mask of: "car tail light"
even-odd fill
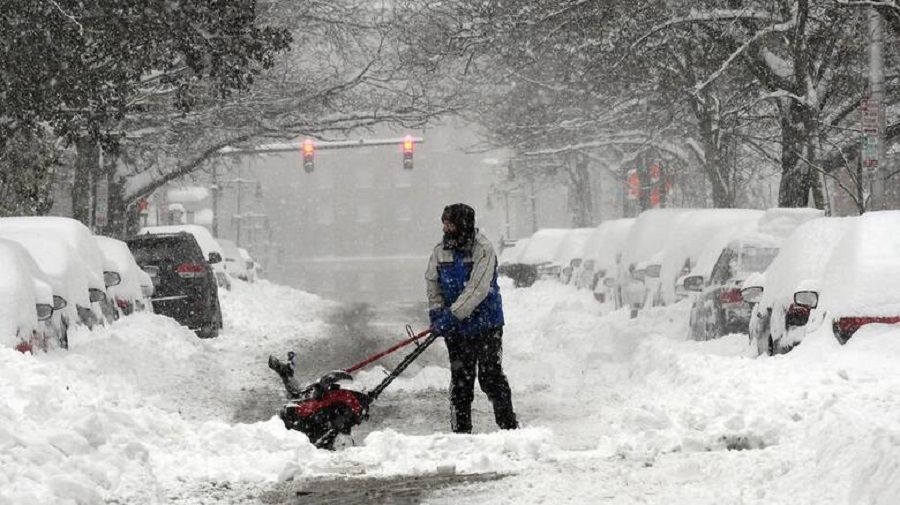
[[[739,288],[730,288],[728,289],[724,289],[719,292],[719,301],[724,304],[738,304],[743,303],[743,299]]]
[[[835,333],[841,343],[845,343],[858,329],[864,325],[873,323],[892,324],[896,324],[900,323],[900,316],[874,316],[872,317],[844,317],[840,318],[835,322],[834,327]]]
[[[178,275],[183,278],[194,278],[201,277],[205,274],[205,269],[203,265],[185,263],[178,266],[175,270]]]
[[[124,310],[128,309],[130,305],[130,301],[129,300],[118,297],[116,297],[115,302],[116,300],[116,304],[120,309]]]
[[[788,308],[785,317],[785,323],[787,327],[797,327],[806,325],[809,319],[810,313],[810,308],[804,305],[792,304]]]

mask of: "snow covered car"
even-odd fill
[[[125,315],[129,315],[136,310],[147,306],[143,301],[145,297],[142,283],[152,285],[147,274],[141,270],[125,242],[110,237],[100,236],[94,236],[103,256],[104,264],[104,276],[108,292],[116,310],[115,318]]]
[[[24,248],[13,242],[0,239],[0,264],[4,265],[4,275],[0,276],[0,343],[7,348],[14,348],[22,352],[33,352],[38,349],[47,350],[51,339],[49,324],[53,316],[53,295],[49,284]]]
[[[729,333],[743,332],[747,331],[750,319],[750,307],[744,303],[741,293],[741,286],[748,275],[765,270],[778,254],[779,241],[772,237],[764,235],[750,235],[731,241],[720,253],[707,282],[703,283],[703,277],[698,275],[689,276],[684,280],[687,291],[696,291],[702,287],[692,306],[690,316],[690,338],[696,340],[707,340],[717,338]]]
[[[211,266],[218,286],[228,289],[231,289],[231,282],[226,272],[226,268],[223,260],[225,256],[221,246],[208,229],[200,225],[169,225],[165,226],[156,226],[144,227],[139,231],[139,235],[148,234],[168,234],[181,232],[185,232],[194,236],[202,251],[205,259]]]
[[[63,330],[59,343],[64,348],[68,346],[68,332],[70,327],[78,322],[92,328],[106,320],[101,305],[107,298],[100,253],[88,229],[78,222],[67,218],[47,217],[0,218],[0,237],[17,242],[25,248],[48,278],[54,293],[67,303],[61,312]]]
[[[673,303],[687,296],[683,284],[683,278],[692,272],[698,264],[701,255],[714,238],[724,232],[739,234],[753,231],[757,226],[764,213],[760,210],[738,209],[698,209],[677,216],[671,227],[678,232],[670,235],[660,255],[660,268],[658,286],[658,291],[653,298],[654,304],[665,305]],[[708,272],[700,274],[708,277]]]
[[[246,264],[236,244],[230,240],[222,239],[216,239],[223,252],[223,258],[225,271],[230,277],[246,281],[248,280],[248,274]]]
[[[765,272],[745,281],[741,291],[744,300],[753,304],[748,328],[751,345],[756,347],[758,354],[773,354],[787,352],[802,341],[807,331],[807,323],[815,307],[803,302],[804,297],[802,293],[819,282],[835,248],[842,240],[856,218],[827,218],[823,217],[806,223],[797,228],[781,246],[778,255]]]
[[[621,300],[617,300],[617,307],[628,306],[633,310],[642,308],[648,298],[648,290],[644,283],[645,268],[653,261],[654,256],[661,252],[678,232],[675,225],[679,217],[695,209],[681,209],[667,208],[665,209],[651,209],[641,213],[630,228],[621,252],[621,258],[615,278],[619,281],[618,290],[621,295]]]
[[[830,328],[838,342],[845,344],[861,327],[871,324],[900,324],[900,264],[900,211],[867,212],[855,218],[833,251],[824,269],[821,280],[797,293],[795,299],[816,310],[808,324],[810,333],[821,327]]]
[[[590,283],[595,300],[601,303],[614,302],[618,297],[616,291],[616,278],[618,271],[617,259],[620,254],[626,238],[635,219],[630,218],[605,221],[600,224],[585,244],[582,254],[584,258],[581,269],[591,269]],[[579,271],[577,274],[584,285],[578,286],[587,288],[588,277]]]
[[[139,266],[146,271],[153,272],[154,280],[153,308],[156,313],[171,317],[183,325],[195,331],[200,338],[216,338],[222,326],[222,317],[215,274],[194,234],[183,231],[171,233],[146,233],[125,240]],[[216,260],[222,260],[214,251],[209,258]]]
[[[249,253],[247,249],[238,247],[238,251],[241,259],[244,263],[244,267],[247,273],[247,278],[245,279],[249,282],[255,282],[257,279],[257,272],[258,268],[256,262]]]

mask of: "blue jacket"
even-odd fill
[[[482,233],[476,233],[471,250],[444,249],[443,243],[437,244],[433,250],[425,275],[427,286],[429,309],[445,307],[449,307],[460,323],[458,332],[463,335],[474,335],[502,327],[504,323],[501,295],[497,281],[497,257],[489,240]]]

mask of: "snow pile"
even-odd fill
[[[750,359],[746,335],[738,334],[707,342],[683,341],[690,306],[683,302],[644,311],[635,320],[622,310],[605,315],[590,293],[550,281],[538,281],[532,288],[515,289],[504,279],[502,287],[508,323],[504,335],[504,363],[524,429],[463,436],[445,433],[410,435],[387,429],[373,431],[357,446],[334,452],[315,450],[300,433],[287,431],[275,416],[251,423],[233,423],[234,404],[247,399],[259,384],[274,382],[264,362],[269,350],[319,342],[330,336],[323,319],[334,303],[268,282],[235,283],[233,291],[221,293],[226,327],[219,339],[205,341],[166,318],[140,313],[73,340],[71,350],[31,356],[0,348],[0,503],[202,503],[190,493],[206,485],[234,488],[250,501],[276,482],[321,477],[419,475],[439,473],[503,473],[507,478],[476,484],[428,503],[593,503],[606,499],[635,502],[696,504],[743,503],[894,503],[900,494],[900,410],[900,328],[874,325],[865,327],[845,346],[839,346],[825,324],[788,355]],[[396,381],[391,392],[447,389],[446,367],[430,366]],[[359,375],[359,382],[380,378],[376,367]]]

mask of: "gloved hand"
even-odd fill
[[[458,321],[451,311],[448,307],[429,309],[429,316],[432,328],[435,333],[442,336],[446,336],[456,329]]]

